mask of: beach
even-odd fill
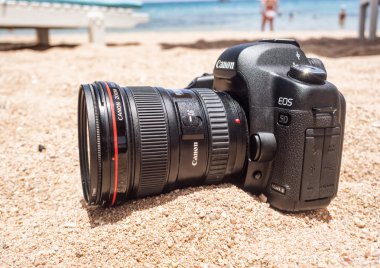
[[[380,41],[366,45],[355,40],[356,33],[348,31],[328,31],[308,32],[296,31],[271,33],[214,31],[210,32],[180,32],[108,34],[108,47],[95,46],[88,43],[86,34],[64,35],[53,35],[51,48],[34,47],[34,36],[4,35],[0,37],[0,204],[0,267],[56,266],[61,267],[77,266],[118,267],[318,267],[380,267],[380,93]],[[123,86],[161,86],[167,88],[183,88],[196,76],[212,71],[216,59],[226,47],[240,42],[279,37],[295,38],[303,44],[308,56],[322,58],[328,72],[328,80],[336,85],[346,98],[347,112],[343,157],[338,195],[327,208],[303,213],[284,213],[271,208],[263,196],[252,195],[230,184],[183,189],[159,196],[131,201],[117,208],[105,208],[88,207],[83,199],[80,178],[77,136],[77,103],[79,85],[97,80],[113,81]]]

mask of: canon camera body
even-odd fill
[[[333,84],[327,81],[327,74],[323,63],[318,59],[307,58],[295,40],[264,40],[256,43],[244,44],[229,48],[219,58],[214,69],[214,75],[205,75],[194,80],[188,87],[209,87],[217,91],[228,93],[241,104],[247,116],[249,128],[249,142],[245,178],[242,186],[248,191],[266,194],[272,206],[282,210],[295,211],[326,207],[337,194],[342,152],[345,117],[345,99]]]

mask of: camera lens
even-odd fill
[[[121,87],[114,83],[106,82],[97,82],[80,86],[78,109],[78,128],[80,163],[82,183],[85,200],[91,205],[119,205],[129,199],[159,194],[178,188],[240,179],[245,165],[247,146],[247,123],[245,115],[240,105],[227,94],[207,89],[179,89],[173,90],[154,87]]]

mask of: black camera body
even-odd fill
[[[231,182],[252,193],[264,193],[273,207],[286,211],[300,211],[326,207],[337,194],[338,183],[342,154],[345,113],[345,100],[334,85],[326,81],[327,75],[322,62],[317,59],[308,59],[294,40],[266,40],[259,42],[239,45],[228,49],[222,54],[216,63],[213,75],[204,75],[195,79],[186,89],[166,89],[159,87],[122,87],[115,83],[102,81],[81,85],[78,100],[78,136],[81,174],[84,197],[89,205],[113,206],[122,204],[131,199],[160,194],[178,188],[226,182]]]
[[[259,42],[239,45],[227,49],[219,58],[215,66],[213,75],[205,75],[194,80],[187,88],[211,88],[219,92],[228,92],[243,108],[247,117],[249,133],[247,151],[247,161],[241,186],[247,191],[255,193],[264,193],[273,207],[286,211],[300,211],[326,207],[337,194],[342,153],[345,118],[345,101],[343,96],[334,85],[328,82],[325,67],[320,60],[307,58],[295,40],[264,40]]]

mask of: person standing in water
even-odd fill
[[[344,28],[345,24],[346,17],[347,15],[346,8],[347,7],[343,6],[342,5],[341,10],[339,14],[339,24],[341,28]]]
[[[272,31],[274,30],[273,23],[275,18],[277,14],[278,1],[276,0],[262,0],[262,31],[264,31],[266,25],[268,21],[269,23],[271,32]]]
[[[292,22],[294,18],[294,13],[291,11],[289,14],[289,21]]]

